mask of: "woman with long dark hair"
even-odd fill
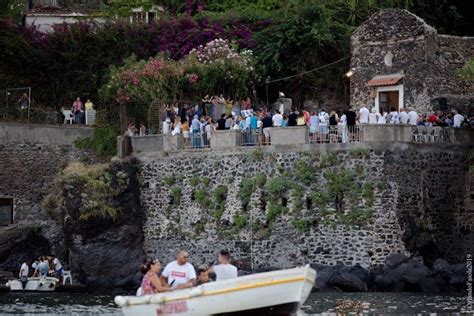
[[[144,274],[141,285],[141,295],[147,295],[162,292],[170,291],[172,290],[168,285],[164,286],[160,281],[157,274],[161,271],[161,264],[159,260],[155,259],[144,264],[140,267],[140,271]]]

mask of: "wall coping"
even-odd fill
[[[29,123],[9,122],[4,122],[0,121],[0,126],[4,125],[7,126],[18,126],[27,127],[48,128],[52,128],[63,129],[68,130],[66,129],[75,130],[93,130],[93,127],[87,126],[80,126],[68,124],[55,124],[57,125],[49,124],[43,124]]]

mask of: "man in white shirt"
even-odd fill
[[[216,281],[220,281],[224,280],[237,278],[237,269],[234,265],[230,264],[230,254],[227,250],[222,250],[219,254],[219,264],[214,266],[210,268],[208,272],[214,272],[216,275]]]
[[[52,256],[53,262],[55,273],[59,278],[62,278],[63,274],[63,267],[58,258],[56,258],[53,254]]]
[[[21,283],[22,283],[23,291],[25,290],[28,279],[29,273],[29,266],[30,260],[27,260],[22,264],[20,269],[19,276]]]
[[[402,109],[401,107],[399,114],[400,125],[401,124],[408,124],[408,115],[403,107]]]
[[[369,111],[366,106],[363,106],[359,111],[359,122],[362,124],[368,124],[369,122]]]
[[[394,124],[397,125],[400,123],[399,117],[399,113],[397,111],[393,106],[391,109],[391,112],[389,113],[390,117],[390,124]]]
[[[184,249],[178,252],[176,259],[177,260],[170,263],[166,266],[163,272],[160,277],[162,283],[167,282],[171,287],[176,288],[186,288],[193,287],[196,279],[196,275],[194,267],[188,262],[189,254]]]
[[[273,126],[276,127],[281,127],[283,119],[283,117],[278,109],[276,112],[273,116],[272,118]]]
[[[459,110],[454,116],[453,119],[453,127],[456,128],[460,128],[462,123],[464,120],[464,118],[462,114],[461,114]]]
[[[417,112],[412,109],[408,114],[408,124],[416,126],[419,117],[417,113]]]

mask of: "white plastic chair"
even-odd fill
[[[434,142],[443,142],[442,127],[438,126],[434,126],[436,127],[433,127],[433,138]]]
[[[74,121],[73,115],[71,110],[67,110],[61,109],[62,113],[64,116],[65,117],[64,120],[63,124],[67,124],[69,121],[69,124],[73,124],[73,119]]]
[[[424,142],[424,140],[426,128],[425,126],[417,126],[414,128],[413,135],[415,142]]]
[[[72,276],[71,271],[63,271],[63,285],[67,284],[66,283],[66,280],[69,279],[69,283],[72,285],[73,284],[72,280]]]
[[[433,130],[433,126],[429,125],[431,126],[427,126],[426,129],[425,141],[426,143],[433,142],[434,142]]]

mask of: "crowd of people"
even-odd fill
[[[19,277],[24,289],[26,285],[28,277],[38,277],[42,278],[50,276],[51,277],[55,277],[61,280],[64,272],[63,267],[59,259],[56,256],[53,255],[49,256],[41,256],[37,258],[32,262],[29,259],[22,263],[20,268]]]
[[[231,259],[230,253],[225,250],[220,251],[218,258],[218,264],[213,265],[209,268],[205,267],[201,267],[196,271],[194,267],[189,261],[189,256],[188,251],[181,250],[177,253],[176,260],[168,263],[163,270],[160,260],[155,259],[145,263],[139,268],[143,275],[140,288],[136,291],[138,296],[151,294],[170,291],[197,286],[210,282],[214,280],[218,281],[237,278],[237,268],[230,263]]]
[[[209,147],[213,131],[234,129],[242,132],[242,144],[251,144],[257,142],[264,144],[270,144],[270,128],[277,127],[308,126],[311,142],[331,142],[334,138],[341,142],[349,142],[357,140],[358,127],[365,124],[382,124],[422,126],[465,127],[474,127],[474,116],[469,117],[465,116],[459,111],[445,112],[441,111],[419,115],[415,109],[397,109],[393,107],[388,111],[378,110],[375,106],[371,108],[364,106],[358,109],[354,108],[343,111],[326,111],[325,106],[320,106],[318,110],[311,111],[307,109],[294,107],[286,112],[281,109],[267,109],[264,105],[255,111],[249,98],[235,103],[231,98],[225,98],[221,95],[212,97],[206,95],[202,100],[202,104],[188,105],[181,105],[175,104],[167,106],[162,125],[162,134],[174,136],[181,133],[183,135],[185,146],[194,147]],[[138,129],[131,122],[126,133],[130,136],[146,134],[146,128],[142,123]]]

